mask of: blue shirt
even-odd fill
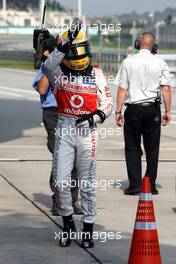
[[[44,95],[40,96],[41,106],[43,108],[53,107],[57,107],[57,103],[55,97],[52,92],[50,87],[49,86],[47,93]],[[42,64],[40,69],[37,70],[36,73],[35,77],[32,83],[33,88],[37,91],[38,91],[38,87],[37,86],[38,82],[41,78],[43,74],[43,64]]]

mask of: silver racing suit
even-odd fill
[[[108,118],[112,111],[112,98],[106,83],[105,77],[100,69],[93,68],[92,73],[93,78],[85,80],[82,76],[75,77],[73,81],[67,80],[59,64],[64,56],[64,54],[55,49],[46,62],[45,74],[53,88],[58,105],[58,113],[59,117],[56,132],[55,148],[53,162],[53,170],[54,184],[53,189],[56,195],[58,211],[62,216],[67,216],[73,213],[72,202],[70,187],[75,185],[71,179],[71,172],[75,163],[78,175],[81,200],[81,205],[83,214],[82,221],[86,223],[94,223],[96,214],[96,196],[95,191],[96,169],[96,155],[98,131],[96,123],[101,123],[99,116],[95,115],[95,125],[89,129],[89,126],[78,127],[75,122],[80,116],[96,111],[98,109],[103,111]]]

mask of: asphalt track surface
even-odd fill
[[[50,211],[51,205],[50,192],[48,184],[51,162],[51,157],[46,148],[46,134],[41,124],[41,113],[38,95],[31,89],[31,82],[33,78],[33,73],[10,70],[0,70],[0,125],[0,197],[1,201],[0,210],[0,234],[1,238],[0,245],[0,264],[8,263],[12,264],[55,263],[71,263],[75,264],[82,263],[114,263],[122,264],[127,262],[138,198],[134,197],[127,197],[123,196],[123,190],[127,185],[126,170],[124,161],[123,142],[123,136],[105,136],[100,132],[100,138],[98,155],[97,174],[98,180],[121,180],[121,187],[102,190],[102,186],[97,187],[97,220],[95,228],[100,234],[111,232],[121,232],[122,238],[102,242],[100,238],[96,242],[96,249],[84,250],[80,248],[80,238],[75,241],[70,248],[62,249],[58,246],[58,241],[54,239],[55,233],[61,231],[62,223],[60,217],[53,217]],[[175,264],[176,252],[176,230],[175,226],[176,210],[175,185],[176,173],[176,141],[175,130],[176,126],[175,109],[173,108],[171,125],[162,129],[161,149],[160,154],[158,186],[161,195],[154,197],[155,209],[163,263]],[[113,114],[103,128],[111,127],[115,128]],[[80,217],[76,217],[76,225],[81,231]],[[145,156],[142,164],[145,166]],[[113,87],[113,93],[115,98],[115,91]]]

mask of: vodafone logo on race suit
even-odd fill
[[[64,114],[73,115],[74,116],[78,116],[83,115],[90,114],[90,111],[83,110],[79,109],[78,110],[72,109],[68,109],[68,108],[64,110]]]
[[[84,104],[84,100],[82,96],[78,95],[73,95],[72,97],[71,95],[70,102],[72,106],[73,107],[77,109],[81,108]]]
[[[58,103],[58,112],[65,115],[72,116],[78,116],[88,114],[97,110],[97,91],[91,91],[90,93],[90,87],[86,86],[80,86],[80,88],[76,87],[76,92],[71,90],[75,90],[67,84],[67,86],[65,86],[61,89],[60,90],[58,89],[56,94],[55,96]],[[82,88],[81,92],[78,91]],[[87,88],[88,90],[85,89]]]
[[[89,112],[91,111],[86,111],[82,109],[81,109],[84,105],[84,98],[80,95],[76,94],[78,95],[72,95],[70,98],[70,105],[75,109],[71,109],[67,108],[63,111],[68,114],[79,115],[83,115],[91,113]]]

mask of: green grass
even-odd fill
[[[22,61],[6,60],[0,60],[0,67],[3,68],[21,69],[24,70],[32,70],[34,69],[33,64],[33,62],[31,61]]]
[[[168,49],[164,48],[163,49],[159,49],[160,52],[163,53],[176,53],[176,48],[170,49],[172,48],[166,48]]]

